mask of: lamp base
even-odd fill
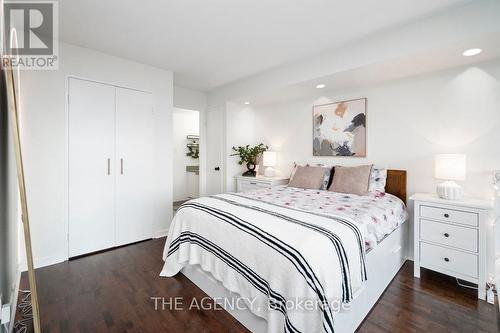
[[[265,174],[263,174],[267,177],[274,177],[275,173],[274,169],[271,167],[267,167],[265,170]]]
[[[444,183],[438,184],[436,189],[437,195],[441,198],[448,200],[458,200],[462,199],[463,195],[463,191],[461,187],[459,185],[452,181],[445,181]]]

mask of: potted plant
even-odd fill
[[[261,143],[261,144],[251,147],[248,145],[244,146],[232,147],[232,150],[236,152],[230,155],[233,156],[239,156],[240,159],[238,163],[240,165],[246,164],[247,171],[243,173],[243,176],[255,177],[256,173],[255,169],[259,162],[262,155],[268,148],[268,146]]]

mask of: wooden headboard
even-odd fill
[[[407,181],[406,170],[395,170],[387,169],[387,177],[385,189],[387,193],[389,193],[401,199],[406,205],[407,201]]]

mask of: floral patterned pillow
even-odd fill
[[[370,176],[369,187],[368,191],[373,193],[374,192],[380,192],[385,193],[385,188],[387,177],[387,168],[381,168],[373,167]]]

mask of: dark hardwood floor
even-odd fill
[[[162,278],[158,275],[163,263],[161,256],[165,239],[156,239],[77,259],[37,270],[42,328],[44,332],[249,332],[227,313],[221,310],[187,310],[193,296],[199,301],[206,295],[185,277],[180,274],[174,278]],[[400,271],[359,329],[360,332],[500,332],[500,319],[496,307],[477,300],[475,291],[459,287],[452,278],[426,270],[422,271],[421,279],[414,279],[412,273],[412,262],[408,261]],[[150,297],[183,297],[183,311],[155,310],[155,301]],[[27,287],[27,275],[23,274],[20,288]]]

